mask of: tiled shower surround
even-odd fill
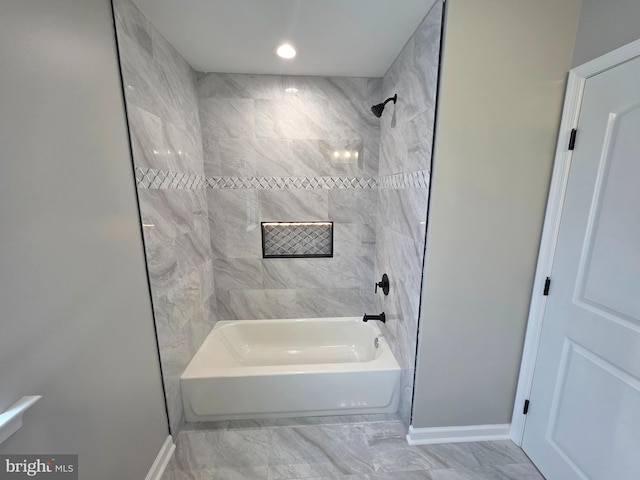
[[[167,405],[172,433],[176,435],[184,422],[179,377],[216,322],[213,267],[210,244],[206,194],[204,189],[138,188],[138,195],[143,226],[146,255]],[[199,121],[195,74],[190,67],[129,0],[115,0],[114,5],[127,111],[136,175],[149,169],[182,173],[188,176],[203,176],[202,143]]]
[[[425,243],[429,178],[435,109],[442,11],[442,2],[437,2],[410,39],[383,78],[383,99],[399,94],[395,110],[389,103],[380,120],[381,134],[381,145],[379,165],[380,185],[387,188],[378,188],[376,239],[376,258],[375,275],[378,280],[386,272],[390,280],[390,292],[388,296],[376,295],[377,310],[385,311],[388,321],[382,328],[402,369],[400,406],[399,415],[406,424],[410,422],[423,260]],[[396,181],[399,177],[410,179],[409,184]]]
[[[147,258],[171,429],[176,436],[184,421],[178,378],[218,318],[233,319],[350,316],[386,311],[388,323],[382,327],[402,368],[401,419],[408,424],[410,414],[426,218],[442,4],[438,2],[383,78],[302,77],[194,72],[129,0],[115,0],[116,23]],[[334,258],[262,258],[260,222],[334,221]],[[388,104],[381,119],[374,118],[369,108],[397,92],[398,105]],[[391,281],[390,296],[374,295],[373,286],[386,271]]]
[[[230,189],[211,188],[207,192],[218,312],[221,318],[238,319],[316,317],[361,315],[373,309],[373,274],[375,242],[376,190],[380,133],[379,122],[370,112],[370,106],[380,100],[382,79],[305,77],[208,73],[197,80],[204,150],[204,167],[207,178],[233,178],[243,180],[247,186]],[[334,257],[310,259],[262,259],[260,221],[277,222],[334,221]],[[289,176],[307,180],[281,188],[270,188]],[[353,180],[343,185],[329,180],[343,177]],[[252,185],[250,179],[262,181],[267,188]]]

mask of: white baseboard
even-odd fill
[[[175,445],[170,434],[165,441],[159,452],[146,477],[145,480],[160,480],[175,450]]]
[[[509,439],[510,424],[498,424],[496,425],[480,425],[464,426],[442,427],[420,428],[409,427],[409,432],[406,438],[409,445],[421,445],[447,443],[453,443],[483,441],[500,440],[505,440]]]

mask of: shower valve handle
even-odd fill
[[[375,293],[377,293],[378,287],[382,288],[382,291],[386,297],[389,293],[389,281],[388,277],[386,273],[384,273],[380,282],[375,283]]]

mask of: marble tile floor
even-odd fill
[[[518,446],[509,441],[501,441],[414,446],[409,446],[405,440],[406,428],[403,423],[388,416],[365,416],[356,420],[343,417],[220,422],[201,424],[188,424],[178,436],[176,451],[161,480],[420,480],[545,480]]]

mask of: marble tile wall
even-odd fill
[[[382,79],[306,77],[209,73],[198,75],[198,92],[204,152],[204,171],[209,187],[207,194],[217,309],[220,318],[237,319],[345,316],[360,315],[373,309],[373,283],[378,163],[380,144],[380,122],[370,113],[370,106],[380,100]],[[334,221],[334,257],[310,259],[262,259],[260,221],[323,221]]]
[[[379,187],[377,192],[375,274],[376,282],[387,272],[390,280],[390,293],[386,297],[379,293],[375,298],[376,311],[386,311],[387,322],[382,328],[402,369],[401,384],[402,388],[399,415],[406,425],[410,423],[422,272],[425,240],[431,155],[434,123],[442,11],[442,2],[438,1],[409,40],[383,78],[383,100],[398,93],[397,105],[388,104],[380,120],[381,132],[381,146],[379,162]]]
[[[135,170],[138,181],[138,194],[144,233],[145,247],[171,432],[177,435],[184,421],[179,382],[180,375],[215,323],[217,317],[214,289],[214,266],[211,253],[207,197],[202,185],[187,180],[204,177],[203,155],[196,89],[196,75],[192,69],[129,0],[114,0],[117,35]],[[144,179],[159,171],[171,173],[170,177],[153,175],[153,180],[145,183]]]

